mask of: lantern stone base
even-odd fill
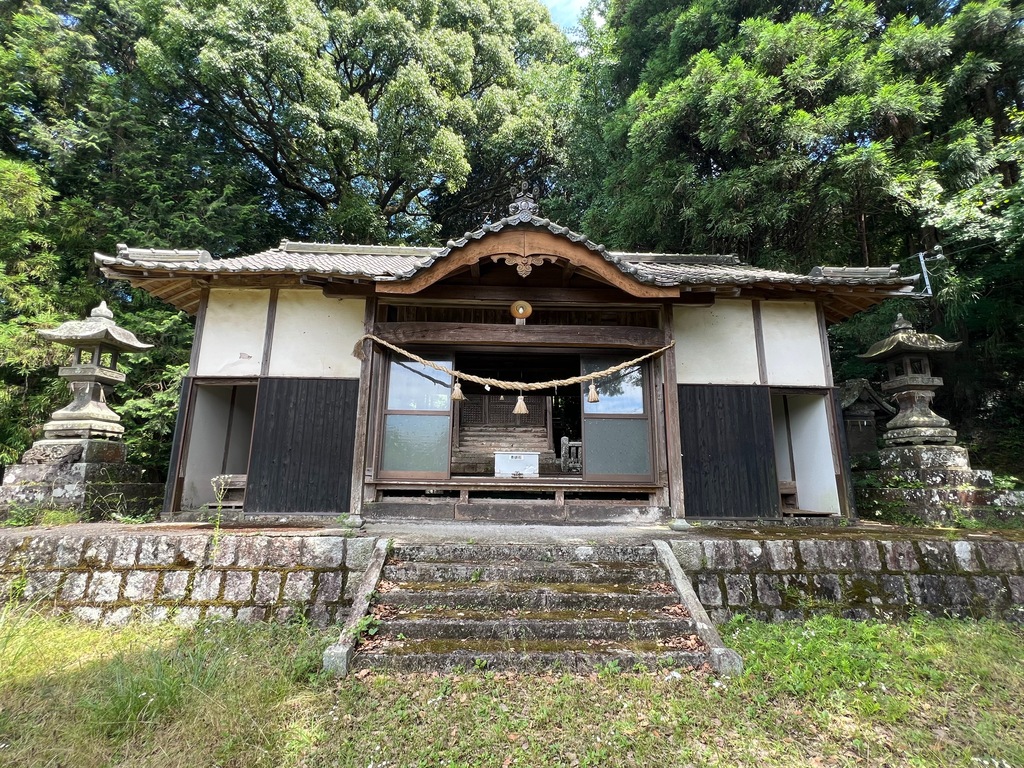
[[[905,428],[889,429],[883,437],[883,442],[888,446],[921,446],[926,447],[938,445],[945,445],[952,446],[956,441],[957,434],[955,430],[945,427],[909,427]]]
[[[943,469],[954,469],[971,470],[968,450],[962,446],[948,445],[910,445],[885,448],[879,451],[880,466],[884,469],[913,469],[920,470]]]
[[[23,455],[21,463],[6,468],[0,488],[0,520],[6,519],[12,510],[74,509],[84,519],[107,519],[118,516],[136,516],[160,509],[164,485],[146,482],[141,469],[124,463],[125,445],[116,441],[92,439],[88,440],[42,440],[37,442]]]
[[[968,451],[963,446],[921,445],[882,449],[879,453],[881,469],[874,472],[864,472],[855,474],[856,500],[859,515],[864,519],[881,519],[887,522],[942,524],[956,524],[966,519],[973,519],[997,526],[1024,518],[1024,492],[994,489],[991,471],[971,469]]]

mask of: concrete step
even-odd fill
[[[448,672],[478,670],[556,671],[577,673],[607,670],[624,672],[676,668],[711,671],[706,650],[698,637],[670,639],[660,642],[652,640],[623,643],[604,641],[575,640],[571,641],[474,639],[447,641],[374,641],[358,650],[353,659],[355,669],[367,668],[403,672]],[[674,649],[667,646],[675,641],[698,650]]]
[[[516,562],[476,562],[412,561],[385,565],[383,575],[384,580],[396,582],[427,581],[480,583],[484,582],[592,583],[633,583],[640,584],[661,581],[665,577],[659,567],[637,563],[611,561],[599,562],[560,562],[523,560]]]
[[[438,582],[395,584],[384,582],[381,586],[380,600],[401,609],[432,607],[440,609],[487,610],[581,610],[608,611],[653,610],[675,604],[679,597],[663,583],[652,585],[624,584],[566,584],[556,585],[518,582],[492,583],[444,583]]]
[[[389,562],[414,561],[428,562],[433,561],[492,562],[527,561],[574,562],[613,561],[655,565],[657,561],[652,545],[623,545],[519,544],[515,543],[491,544],[466,543],[462,544],[396,544],[391,551]]]
[[[596,613],[575,618],[566,618],[563,614],[572,612],[552,612],[545,616],[539,613],[530,617],[470,618],[471,612],[464,612],[463,617],[441,615],[419,614],[417,618],[396,618],[383,621],[377,632],[391,638],[404,637],[410,639],[530,639],[561,640],[584,639],[626,641],[695,634],[695,627],[691,619],[652,615],[648,613],[634,616]]]

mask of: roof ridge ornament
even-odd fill
[[[535,183],[531,191],[528,184],[525,180],[518,185],[513,185],[510,190],[513,200],[509,207],[510,217],[519,217],[522,221],[539,214],[539,206],[536,201],[540,194],[539,186]]]

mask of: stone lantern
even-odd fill
[[[152,348],[150,344],[142,343],[130,332],[117,326],[104,301],[84,321],[67,321],[55,329],[37,331],[42,338],[72,347],[73,355],[70,364],[59,369],[58,375],[68,381],[74,399],[70,404],[52,413],[51,420],[44,425],[44,434],[47,440],[119,439],[124,432],[119,416],[106,405],[106,397],[114,385],[125,382],[125,374],[116,370],[120,352],[137,352]]]
[[[149,349],[152,345],[142,343],[130,332],[117,326],[105,303],[101,303],[86,320],[66,322],[56,329],[38,331],[40,337],[71,347],[73,351],[69,364],[60,368],[57,375],[68,381],[73,398],[71,403],[53,413],[44,427],[44,439],[38,440],[22,455],[20,463],[6,467],[0,487],[0,521],[14,506],[45,509],[57,507],[78,509],[87,516],[110,517],[116,514],[140,514],[156,508],[163,493],[162,484],[144,482],[141,469],[125,464],[126,446],[120,439],[124,430],[119,417],[105,403],[112,386],[125,381],[125,375],[117,370],[119,354]]]
[[[900,313],[892,329],[890,336],[874,345],[864,354],[858,356],[866,361],[886,364],[887,378],[881,385],[882,391],[893,396],[900,410],[887,424],[883,440],[887,447],[918,445],[954,445],[957,432],[949,427],[949,421],[933,412],[930,407],[936,391],[943,383],[942,379],[932,375],[929,354],[949,353],[959,348],[961,342],[947,342],[937,335],[918,333]]]

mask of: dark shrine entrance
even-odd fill
[[[467,399],[454,403],[454,417],[451,468],[451,476],[493,476],[503,473],[500,464],[496,467],[496,456],[504,453],[537,455],[537,477],[581,474],[581,464],[578,460],[580,427],[580,397],[578,385],[523,394],[527,414],[514,414],[519,392],[503,391],[467,381],[462,387]],[[455,354],[455,369],[480,377],[508,381],[541,381],[568,378],[579,374],[579,355],[533,354],[511,357],[507,354],[467,352]],[[562,455],[575,451],[576,456]]]

